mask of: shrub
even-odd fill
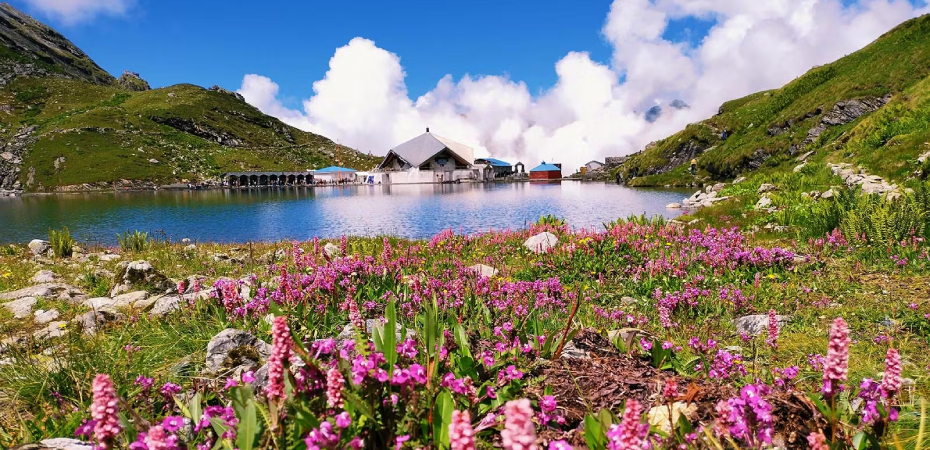
[[[68,227],[63,227],[61,231],[52,229],[49,230],[49,241],[55,256],[61,258],[70,257],[72,254],[72,249],[75,242],[71,236]]]
[[[121,234],[117,234],[117,239],[122,250],[128,252],[140,252],[146,249],[151,243],[147,233],[136,230],[132,232],[127,231]]]

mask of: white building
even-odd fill
[[[473,149],[450,139],[431,134],[428,128],[425,133],[390,150],[376,170],[381,173],[380,181],[384,184],[431,183],[453,182],[464,180],[482,181],[485,173],[473,164]]]
[[[356,174],[358,172],[354,169],[335,166],[331,166],[321,169],[315,170],[313,173],[315,181],[320,182],[334,183],[335,182],[354,182],[356,179]]]

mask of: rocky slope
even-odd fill
[[[791,171],[801,153],[833,163],[848,163],[885,177],[905,178],[922,172],[918,156],[930,150],[928,124],[930,112],[930,16],[923,16],[904,23],[884,35],[868,46],[833,63],[815,68],[780,89],[762,92],[725,103],[714,117],[695,124],[634,154],[612,174],[635,186],[675,185],[680,186],[708,184],[735,178],[750,171]],[[692,159],[697,159],[697,174],[691,175],[688,170]]]
[[[247,104],[240,94],[215,86],[209,89],[187,84],[152,89],[139,74],[127,71],[117,80],[94,63],[90,58],[57,32],[4,3],[0,7],[0,194],[98,189],[121,187],[150,187],[179,182],[213,180],[224,172],[246,170],[306,170],[337,164],[362,169],[373,167],[378,159],[335,144],[327,138],[293,128]]]

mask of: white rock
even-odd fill
[[[543,232],[529,238],[524,244],[525,247],[537,254],[545,253],[552,249],[559,241],[558,237],[549,232]]]
[[[647,415],[649,425],[660,429],[667,433],[672,432],[672,422],[677,426],[680,416],[683,415],[690,420],[696,417],[697,409],[697,405],[693,403],[687,404],[683,402],[674,402],[671,406],[671,422],[669,418],[670,407],[667,404],[656,406],[650,409]]]
[[[49,270],[39,270],[31,279],[32,282],[37,284],[46,283],[52,283],[57,281],[57,275],[53,272]]]
[[[120,259],[121,257],[120,255],[116,254],[103,254],[98,256],[99,261],[109,262]]]
[[[179,297],[175,295],[169,295],[167,296],[163,296],[157,299],[153,305],[151,314],[157,317],[166,315],[171,312],[176,311],[181,309],[181,301]]]
[[[29,242],[28,247],[34,256],[43,256],[47,254],[51,249],[50,242],[38,239],[35,239]]]
[[[32,309],[37,303],[37,299],[34,297],[23,297],[23,298],[2,304],[2,306],[11,312],[15,318],[20,319],[26,318],[32,315]]]
[[[498,270],[490,266],[482,264],[476,264],[467,268],[471,270],[483,277],[487,277],[488,278],[496,276],[498,274]]]
[[[36,340],[44,340],[64,336],[69,331],[67,327],[67,322],[61,321],[54,321],[47,324],[46,328],[41,329],[35,332],[33,335]]]
[[[775,185],[771,184],[762,184],[758,190],[758,193],[761,194],[773,191],[777,189]]]
[[[806,163],[802,163],[798,165],[793,169],[794,174],[795,173],[797,173],[801,171],[806,165]]]
[[[58,318],[60,314],[57,310],[53,309],[48,311],[42,310],[41,309],[34,312],[34,321],[38,324],[46,324]]]
[[[679,203],[671,203],[667,205],[666,204],[666,208],[671,209],[679,209],[683,206]]]
[[[762,196],[756,204],[755,207],[756,210],[763,209],[768,207],[772,204],[772,200],[768,197],[766,196]]]
[[[113,297],[113,306],[119,308],[124,308],[133,307],[138,302],[149,298],[149,293],[145,291],[134,291]]]
[[[41,444],[50,450],[92,450],[93,446],[91,444],[70,438],[52,438],[42,440]]]
[[[330,258],[335,258],[341,256],[343,256],[341,250],[340,246],[330,242],[326,244],[323,248],[324,253]]]
[[[829,199],[833,197],[834,196],[834,192],[832,188],[831,188],[821,194],[820,198],[825,199]]]
[[[734,324],[738,333],[742,334],[743,333],[754,336],[767,331],[768,329],[768,314],[754,314],[740,317],[734,320]],[[776,320],[779,330],[785,326],[791,319],[791,315],[776,315]]]
[[[94,298],[88,299],[82,302],[82,306],[83,306],[92,310],[100,310],[111,309],[115,307],[115,300],[111,298],[107,297],[98,297]]]

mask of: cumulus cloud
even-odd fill
[[[570,169],[590,160],[636,152],[651,141],[678,131],[686,124],[712,115],[722,102],[758,91],[779,87],[816,65],[823,64],[859,49],[904,20],[929,12],[930,7],[917,8],[907,0],[863,0],[846,6],[838,0],[614,0],[601,32],[614,49],[610,63],[594,62],[586,52],[571,52],[555,63],[556,85],[533,97],[524,83],[501,76],[465,76],[457,81],[447,74],[425,95],[411,100],[404,83],[405,72],[399,56],[364,38],[356,38],[335,51],[324,78],[313,83],[313,93],[298,110],[284,107],[278,98],[278,85],[261,75],[246,75],[239,91],[252,105],[294,126],[327,136],[353,148],[380,154],[429,128],[433,131],[476,148],[476,155],[491,155],[532,165],[542,160],[562,163]],[[694,17],[716,21],[705,38],[696,47],[663,38],[670,21]],[[663,108],[659,117],[643,114],[650,108],[678,99],[684,100],[691,108]]]
[[[24,0],[29,6],[66,24],[72,24],[88,20],[100,15],[123,15],[133,5],[135,0]]]

